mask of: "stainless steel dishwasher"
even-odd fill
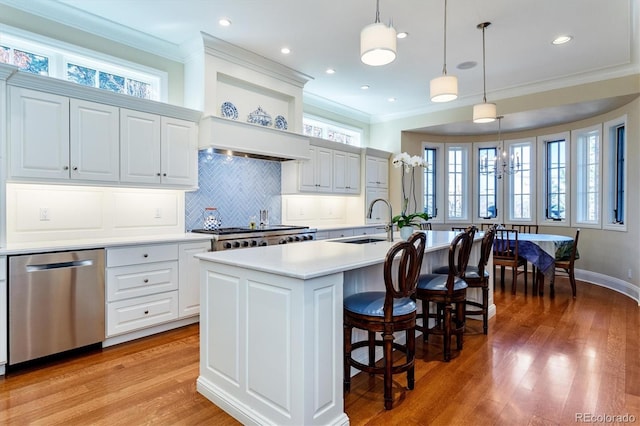
[[[105,337],[105,300],[104,249],[73,251],[14,256],[9,257],[9,275],[8,279],[9,295],[9,309],[8,313],[9,333],[8,364],[12,365],[26,361],[101,342]]]

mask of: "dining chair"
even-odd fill
[[[452,226],[451,229],[452,231],[457,232],[462,232],[466,230],[470,226]]]
[[[505,267],[510,267],[512,270],[512,294],[516,293],[517,276],[521,273],[524,273],[524,278],[525,296],[527,293],[527,261],[518,255],[518,230],[513,230],[497,229],[493,249],[493,262],[494,290],[496,277],[495,272],[496,266],[500,266],[500,277],[501,289],[504,290],[504,279]],[[520,265],[525,268],[520,270]]]
[[[432,230],[432,226],[431,222],[422,222],[420,225],[420,229],[423,230]]]
[[[488,230],[498,225],[499,224],[493,223],[481,223],[479,229],[482,231]],[[504,227],[504,224],[500,225]]]
[[[421,301],[422,310],[418,317],[422,321],[416,324],[416,329],[423,332],[423,339],[427,342],[429,334],[443,335],[443,355],[446,362],[451,360],[451,336],[456,335],[457,351],[463,350],[463,335],[465,328],[465,305],[467,285],[463,278],[467,265],[473,241],[472,231],[475,234],[475,227],[469,227],[467,232],[461,232],[454,237],[450,244],[448,256],[448,274],[442,274],[429,273],[421,275],[419,279],[415,298]],[[435,312],[431,313],[430,309],[432,304],[435,305]],[[431,327],[430,323],[432,318],[434,322]]]
[[[556,272],[559,271],[564,272],[568,276],[572,290],[573,298],[576,298],[576,285],[574,268],[574,264],[576,259],[578,242],[580,231],[580,229],[576,229],[576,234],[574,239],[569,257],[564,259],[556,259],[554,265]],[[554,294],[554,287],[553,284],[550,288],[550,293],[552,297]]]
[[[537,234],[538,232],[538,225],[530,224],[511,224],[511,229],[519,231],[521,233],[532,233]]]
[[[411,390],[414,386],[416,304],[413,298],[415,293],[426,242],[426,233],[416,232],[410,236],[408,240],[397,243],[389,249],[386,255],[383,270],[385,291],[372,291],[353,294],[344,299],[343,319],[344,359],[344,374],[343,383],[345,393],[350,391],[350,377],[351,367],[372,374],[381,374],[384,378],[384,407],[388,410],[392,408],[392,374],[407,372],[407,388]],[[354,349],[368,347],[368,364],[361,363],[352,357]],[[352,328],[362,329],[367,332],[367,339],[352,343]],[[376,366],[375,357],[375,346],[383,346],[383,366]],[[404,352],[406,359],[401,363],[394,363],[393,349]],[[394,342],[394,333],[398,331],[405,331],[405,345]],[[376,339],[377,333],[381,333],[381,339]]]

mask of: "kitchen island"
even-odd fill
[[[386,254],[393,243],[384,240],[363,244],[345,243],[360,237],[338,239],[199,254],[201,287],[200,374],[197,383],[198,391],[244,424],[308,425],[313,424],[349,425],[343,403],[342,341],[343,299],[350,294],[371,289],[384,289],[382,270]],[[422,272],[430,271],[432,266],[446,263],[449,244],[455,233],[446,231],[427,231],[427,241]],[[473,257],[477,256],[481,238],[477,235]]]

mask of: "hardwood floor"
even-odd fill
[[[383,410],[382,380],[361,374],[352,380],[352,389],[344,401],[352,425],[492,425],[563,425],[576,423],[576,413],[596,415],[632,415],[640,424],[640,309],[634,301],[613,291],[579,282],[577,300],[572,300],[568,281],[561,277],[556,285],[555,298],[533,296],[511,295],[509,282],[505,292],[497,291],[494,296],[498,314],[489,322],[489,336],[482,335],[481,321],[470,321],[463,351],[447,363],[443,363],[440,340],[434,339],[424,346],[418,338],[415,390],[407,391],[404,374],[394,377],[394,410]],[[239,424],[195,391],[195,381],[198,375],[198,325],[193,325],[156,336],[28,368],[12,371],[0,381],[0,424],[85,425],[234,425]]]

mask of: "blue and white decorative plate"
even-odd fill
[[[274,127],[277,129],[283,130],[287,130],[288,126],[287,120],[283,117],[283,116],[279,115],[275,117],[275,122]]]
[[[259,106],[256,110],[249,114],[247,122],[257,124],[268,127],[272,125],[272,119],[270,115]]]
[[[236,120],[238,117],[238,113],[237,109],[233,103],[227,101],[222,103],[221,108],[221,113],[222,117],[231,119]]]

